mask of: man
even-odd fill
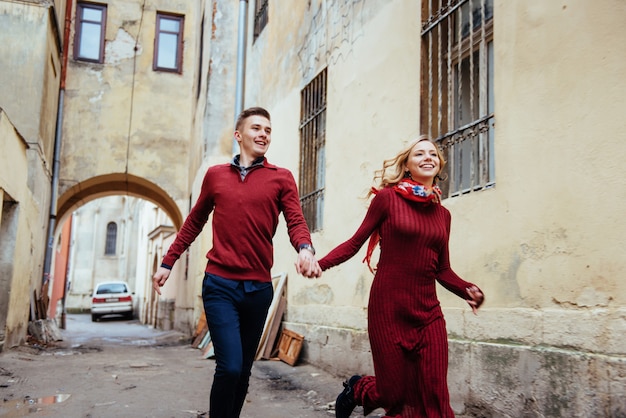
[[[270,164],[265,157],[271,141],[271,125],[269,112],[262,108],[254,107],[242,111],[236,122],[234,136],[240,146],[240,153],[228,164],[217,165],[209,168],[204,178],[199,197],[153,277],[153,287],[160,295],[160,287],[164,285],[175,262],[200,233],[212,211],[213,245],[209,251],[202,291],[205,313],[215,351],[216,367],[211,391],[209,417],[214,418],[228,418],[239,417],[247,392],[251,370],[269,307],[273,297],[271,270],[273,263],[273,237],[282,211],[286,221],[290,242],[298,252],[296,271],[307,277],[320,277],[321,270],[315,258],[310,234],[301,209],[297,187],[292,174],[286,169]]]

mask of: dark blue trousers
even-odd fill
[[[262,333],[267,313],[273,297],[273,288],[271,283],[254,283],[227,279],[211,274],[205,274],[202,292],[205,312],[208,326],[215,352],[216,367],[210,397],[210,418],[239,418],[247,393],[251,370]]]

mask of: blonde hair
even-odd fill
[[[420,142],[425,141],[431,142],[435,147],[440,163],[440,167],[438,175],[442,172],[446,162],[440,149],[428,135],[422,134],[417,138],[409,142],[395,157],[384,160],[382,169],[376,171],[374,177],[374,181],[378,183],[377,189],[379,190],[386,187],[392,187],[399,183],[405,176],[405,167],[413,147]],[[368,196],[373,193],[370,189]]]

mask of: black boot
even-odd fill
[[[347,381],[343,383],[344,389],[338,396],[336,400],[335,410],[336,418],[349,418],[352,412],[356,406],[356,401],[354,397],[354,392],[353,388],[357,381],[361,379],[361,376],[357,375],[354,375]]]

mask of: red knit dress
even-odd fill
[[[474,285],[458,277],[450,268],[448,246],[451,217],[449,211],[438,203],[430,202],[426,203],[407,200],[390,188],[384,188],[373,198],[364,220],[354,235],[319,261],[321,268],[325,270],[342,263],[354,256],[374,231],[380,232],[380,256],[370,294],[368,309],[368,330],[374,365],[375,376],[365,376],[355,384],[355,399],[366,411],[382,407],[386,410],[388,417],[453,417],[447,385],[448,349],[446,328],[436,291],[435,280],[463,299],[467,298],[466,288]]]

